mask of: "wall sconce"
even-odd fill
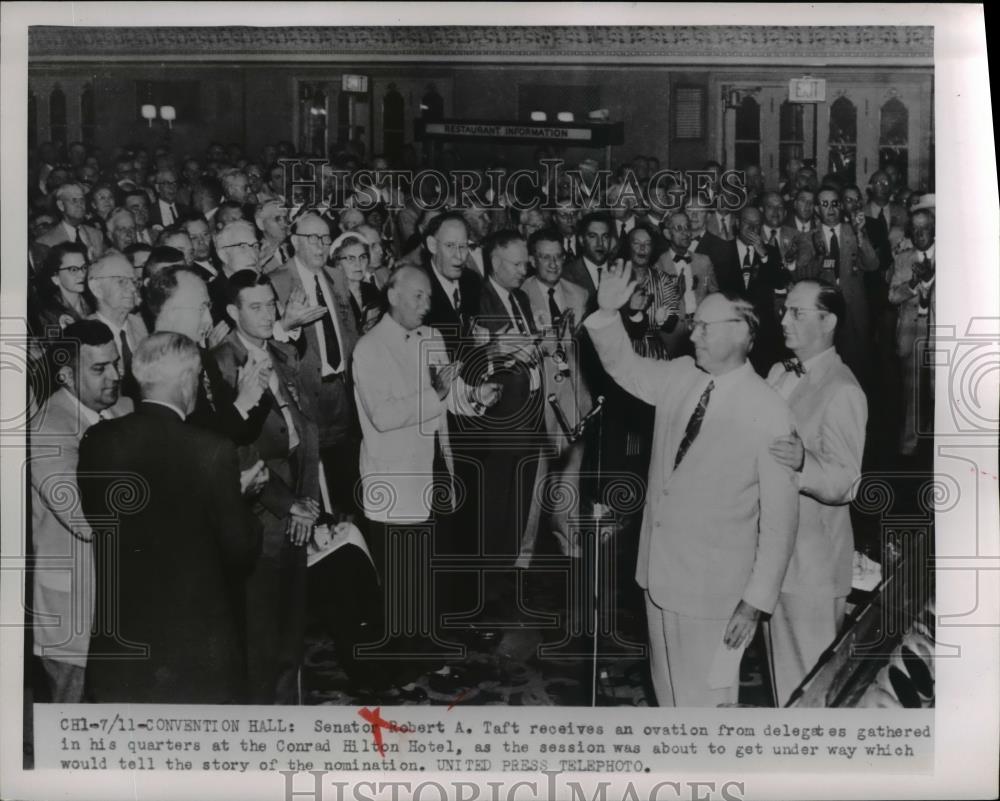
[[[722,89],[722,97],[724,108],[727,110],[735,110],[740,106],[742,98],[740,91],[734,87],[728,86],[724,86]]]
[[[533,122],[547,122],[547,116],[546,112],[542,111],[532,111],[530,115],[530,120]]]
[[[574,122],[574,116],[573,112],[563,111],[557,113],[557,119],[559,122],[568,123]]]
[[[159,113],[162,119],[167,122],[168,129],[172,129],[172,124],[176,117],[176,111],[174,107],[169,105],[160,107]]]
[[[158,114],[155,106],[151,104],[144,104],[141,108],[141,116],[148,121],[148,127],[152,128],[152,123]]]

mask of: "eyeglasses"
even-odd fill
[[[320,245],[328,247],[333,241],[332,237],[328,235],[306,234],[298,233],[294,235],[301,237],[306,240],[313,246]]]
[[[60,267],[58,271],[61,272],[68,272],[72,275],[76,276],[87,272],[89,266],[85,265],[73,265],[65,267]]]
[[[337,262],[346,262],[350,264],[354,264],[362,262],[367,262],[370,258],[368,254],[362,254],[358,255],[349,255],[341,256],[336,259]]]
[[[841,205],[839,200],[834,200],[830,201],[820,201],[818,205],[825,208],[830,207],[838,207]]]
[[[133,277],[111,276],[98,276],[90,279],[91,280],[113,280],[119,288],[137,288],[141,282],[137,279]]]
[[[163,181],[159,181],[155,184],[158,186],[171,187],[177,187],[178,185],[177,181],[169,181],[165,180]]]
[[[787,312],[792,315],[793,319],[797,321],[801,319],[804,312],[811,311],[823,312],[827,311],[816,307],[808,307],[780,306],[778,312],[779,320],[783,318]]]
[[[218,249],[224,249],[240,247],[246,247],[255,250],[259,251],[262,245],[258,242],[239,242],[226,245],[222,246]]]
[[[708,326],[721,323],[744,322],[743,318],[727,318],[725,319],[712,321],[696,320],[692,320],[692,333],[706,333]]]

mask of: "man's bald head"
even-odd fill
[[[387,283],[386,289],[390,315],[404,330],[412,330],[420,326],[430,308],[431,298],[431,290],[430,279],[423,270],[411,265],[404,265],[393,272]]]

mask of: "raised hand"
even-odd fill
[[[287,332],[319,320],[327,311],[327,307],[319,305],[310,305],[304,290],[299,287],[290,294],[284,313],[281,319],[282,326]]]
[[[257,404],[268,385],[270,377],[271,365],[268,360],[263,359],[244,365],[239,371],[237,379],[237,397],[235,402],[241,409],[248,410],[254,408]]]
[[[599,308],[605,311],[617,311],[629,301],[638,282],[631,280],[631,265],[622,270],[612,268],[606,271],[599,286],[597,299]]]

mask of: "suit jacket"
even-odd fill
[[[115,626],[101,625],[92,640],[87,680],[92,699],[98,702],[164,703],[224,703],[239,700],[243,676],[234,589],[252,567],[260,549],[260,534],[241,497],[236,449],[231,443],[208,431],[186,424],[172,409],[145,401],[134,414],[92,426],[81,441],[78,473],[84,514],[94,529],[97,598],[114,597]]]
[[[797,431],[806,450],[802,471],[794,474],[800,489],[798,524],[795,546],[782,588],[784,592],[834,598],[849,595],[852,580],[854,541],[850,515],[850,504],[855,495],[860,478],[867,420],[867,401],[858,381],[832,348],[819,356],[794,387],[788,399]],[[776,390],[790,377],[781,363],[774,365],[766,382]]]
[[[724,241],[730,241],[736,238],[736,227],[738,220],[736,215],[732,213],[729,214],[729,237],[723,236],[722,228],[715,213],[711,213],[706,216],[705,223],[705,230],[709,233]]]
[[[541,349],[544,355],[542,363],[545,385],[556,398],[570,426],[574,426],[592,407],[591,395],[584,382],[580,362],[579,340],[576,336],[584,318],[587,295],[586,290],[565,279],[559,281],[565,301],[564,313],[568,309],[573,311],[575,323],[573,328],[567,328],[565,338],[561,343],[551,337],[542,342]],[[533,276],[526,279],[521,288],[529,301],[536,326],[542,328],[552,326],[548,303],[547,287]],[[566,438],[550,405],[546,403],[545,412],[546,430],[561,449],[567,444]],[[566,367],[562,368],[556,361],[560,347]]]
[[[656,408],[652,453],[645,510],[640,538],[636,580],[662,609],[698,618],[728,619],[741,599],[767,613],[775,606],[793,548],[798,514],[798,489],[790,471],[777,463],[767,450],[774,438],[791,432],[791,417],[786,403],[745,364],[724,396],[712,398],[700,432],[676,470],[673,462],[695,405],[708,379],[689,356],[670,361],[643,359],[634,353],[618,316],[593,315],[585,323],[606,370],[622,388]]]
[[[837,348],[844,360],[864,386],[868,384],[870,370],[872,342],[870,330],[868,297],[865,286],[864,273],[877,270],[879,266],[877,254],[867,236],[858,239],[851,225],[840,223],[838,236],[839,258],[835,275],[823,267],[828,254],[822,225],[809,235],[813,258],[798,278],[820,278],[838,284],[843,294],[846,306],[845,318],[838,327]]]
[[[442,402],[431,383],[429,364],[443,365],[450,361],[442,334],[432,327],[423,325],[413,331],[406,331],[387,313],[370,331],[361,337],[354,352],[355,393],[362,434],[360,469],[366,518],[390,523],[421,522],[431,519],[434,511],[431,506],[436,437],[451,477],[454,468],[448,435],[447,412],[470,415],[473,411],[465,401],[466,389],[460,378]]]
[[[762,258],[754,249],[750,248],[753,260],[749,284],[745,285],[742,273],[743,269],[736,240],[732,240],[719,249],[719,262],[715,264],[716,276],[721,291],[742,295],[751,301],[758,316],[760,324],[750,356],[751,363],[760,375],[765,376],[773,363],[786,355],[784,341],[776,311],[775,291],[786,288],[791,274],[784,268],[778,247],[765,247],[766,257]]]
[[[423,263],[422,268],[427,274],[431,287],[431,307],[424,319],[424,324],[435,328],[443,335],[450,359],[460,358],[461,342],[464,332],[464,322],[478,315],[482,279],[473,269],[464,268],[458,280],[460,297],[460,312],[456,312],[451,298],[448,297],[438,278],[433,273],[433,267]]]
[[[149,330],[140,314],[133,312],[126,317],[122,327],[126,332],[126,337],[130,344],[132,355],[149,333]],[[130,398],[137,404],[140,399],[140,392],[138,384],[131,372],[125,370],[125,365],[123,360],[120,364],[122,372],[121,377],[121,394]],[[105,322],[96,310],[88,319],[96,320],[100,322]],[[121,356],[121,344],[116,333],[112,330],[116,346]]]
[[[41,266],[50,249],[56,245],[71,240],[61,222],[55,225],[48,231],[36,239],[33,245],[33,251],[32,255],[35,265]],[[91,263],[105,253],[106,248],[103,234],[98,228],[85,224],[81,224],[81,236],[85,241]]]
[[[536,276],[531,276],[525,280],[520,289],[527,297],[531,308],[533,320],[537,329],[552,325],[548,302],[548,287],[540,282]],[[562,311],[572,310],[574,315],[575,327],[581,325],[584,318],[588,296],[586,290],[571,281],[561,278],[559,284],[564,305]]]
[[[587,293],[587,302],[585,310],[588,315],[597,309],[597,287],[583,261],[583,256],[578,256],[564,264],[563,278],[583,288]],[[601,269],[606,269],[608,265],[603,265]]]
[[[162,229],[165,225],[159,204],[159,200],[155,200],[150,203],[149,223],[151,227],[158,227]],[[177,210],[177,215],[175,223],[179,220],[183,219],[192,212],[191,208],[176,201],[174,204]],[[253,220],[252,216],[246,219]]]
[[[94,606],[93,559],[91,529],[81,510],[77,480],[77,469],[80,441],[90,424],[82,412],[79,401],[67,389],[58,389],[31,418],[30,445],[31,544],[36,566],[32,573],[35,592],[34,611],[60,615],[60,620],[34,620],[34,653],[85,666]],[[43,593],[39,588],[47,588],[65,594],[66,606],[58,609],[44,608],[42,603]],[[111,417],[120,417],[132,411],[132,401],[121,397],[105,414]]]
[[[304,412],[299,403],[303,394],[298,369],[299,361],[293,346],[272,341],[265,343],[279,386],[278,398],[268,387],[252,413],[262,415],[263,421],[255,441],[238,448],[240,463],[244,469],[262,458],[269,471],[269,480],[259,495],[253,499],[252,510],[263,525],[263,557],[276,558],[288,544],[285,527],[291,505],[299,497],[319,498],[319,468],[318,441],[316,425]],[[222,379],[235,394],[240,369],[250,360],[248,352],[235,329],[210,354],[219,367]],[[289,453],[290,436],[282,406],[290,413],[299,444],[293,453]],[[301,556],[305,558],[304,545]]]
[[[923,259],[921,252],[911,248],[896,255],[891,273],[888,300],[899,309],[896,327],[896,353],[901,357],[908,357],[913,353],[914,343],[919,336],[929,334],[934,311],[934,289],[931,290],[929,315],[923,317],[919,313],[919,292],[908,284],[913,277],[914,265]]]
[[[329,313],[337,315],[337,319],[344,370],[340,378],[322,376],[319,339],[322,335],[321,320],[301,328],[296,344],[300,359],[300,375],[307,400],[302,405],[312,411],[318,430],[321,447],[332,444],[346,436],[354,436],[356,425],[350,386],[351,378],[350,369],[352,353],[359,336],[349,298],[349,292],[342,271],[324,268],[325,277],[334,297],[334,304]],[[281,305],[287,304],[290,294],[303,288],[294,258],[269,275]]]
[[[239,445],[245,445],[255,440],[264,421],[266,411],[259,405],[253,408],[247,417],[243,417],[234,404],[238,393],[224,381],[218,365],[209,350],[200,347],[203,371],[198,387],[195,410],[187,417],[188,422],[199,427],[213,431]]]

